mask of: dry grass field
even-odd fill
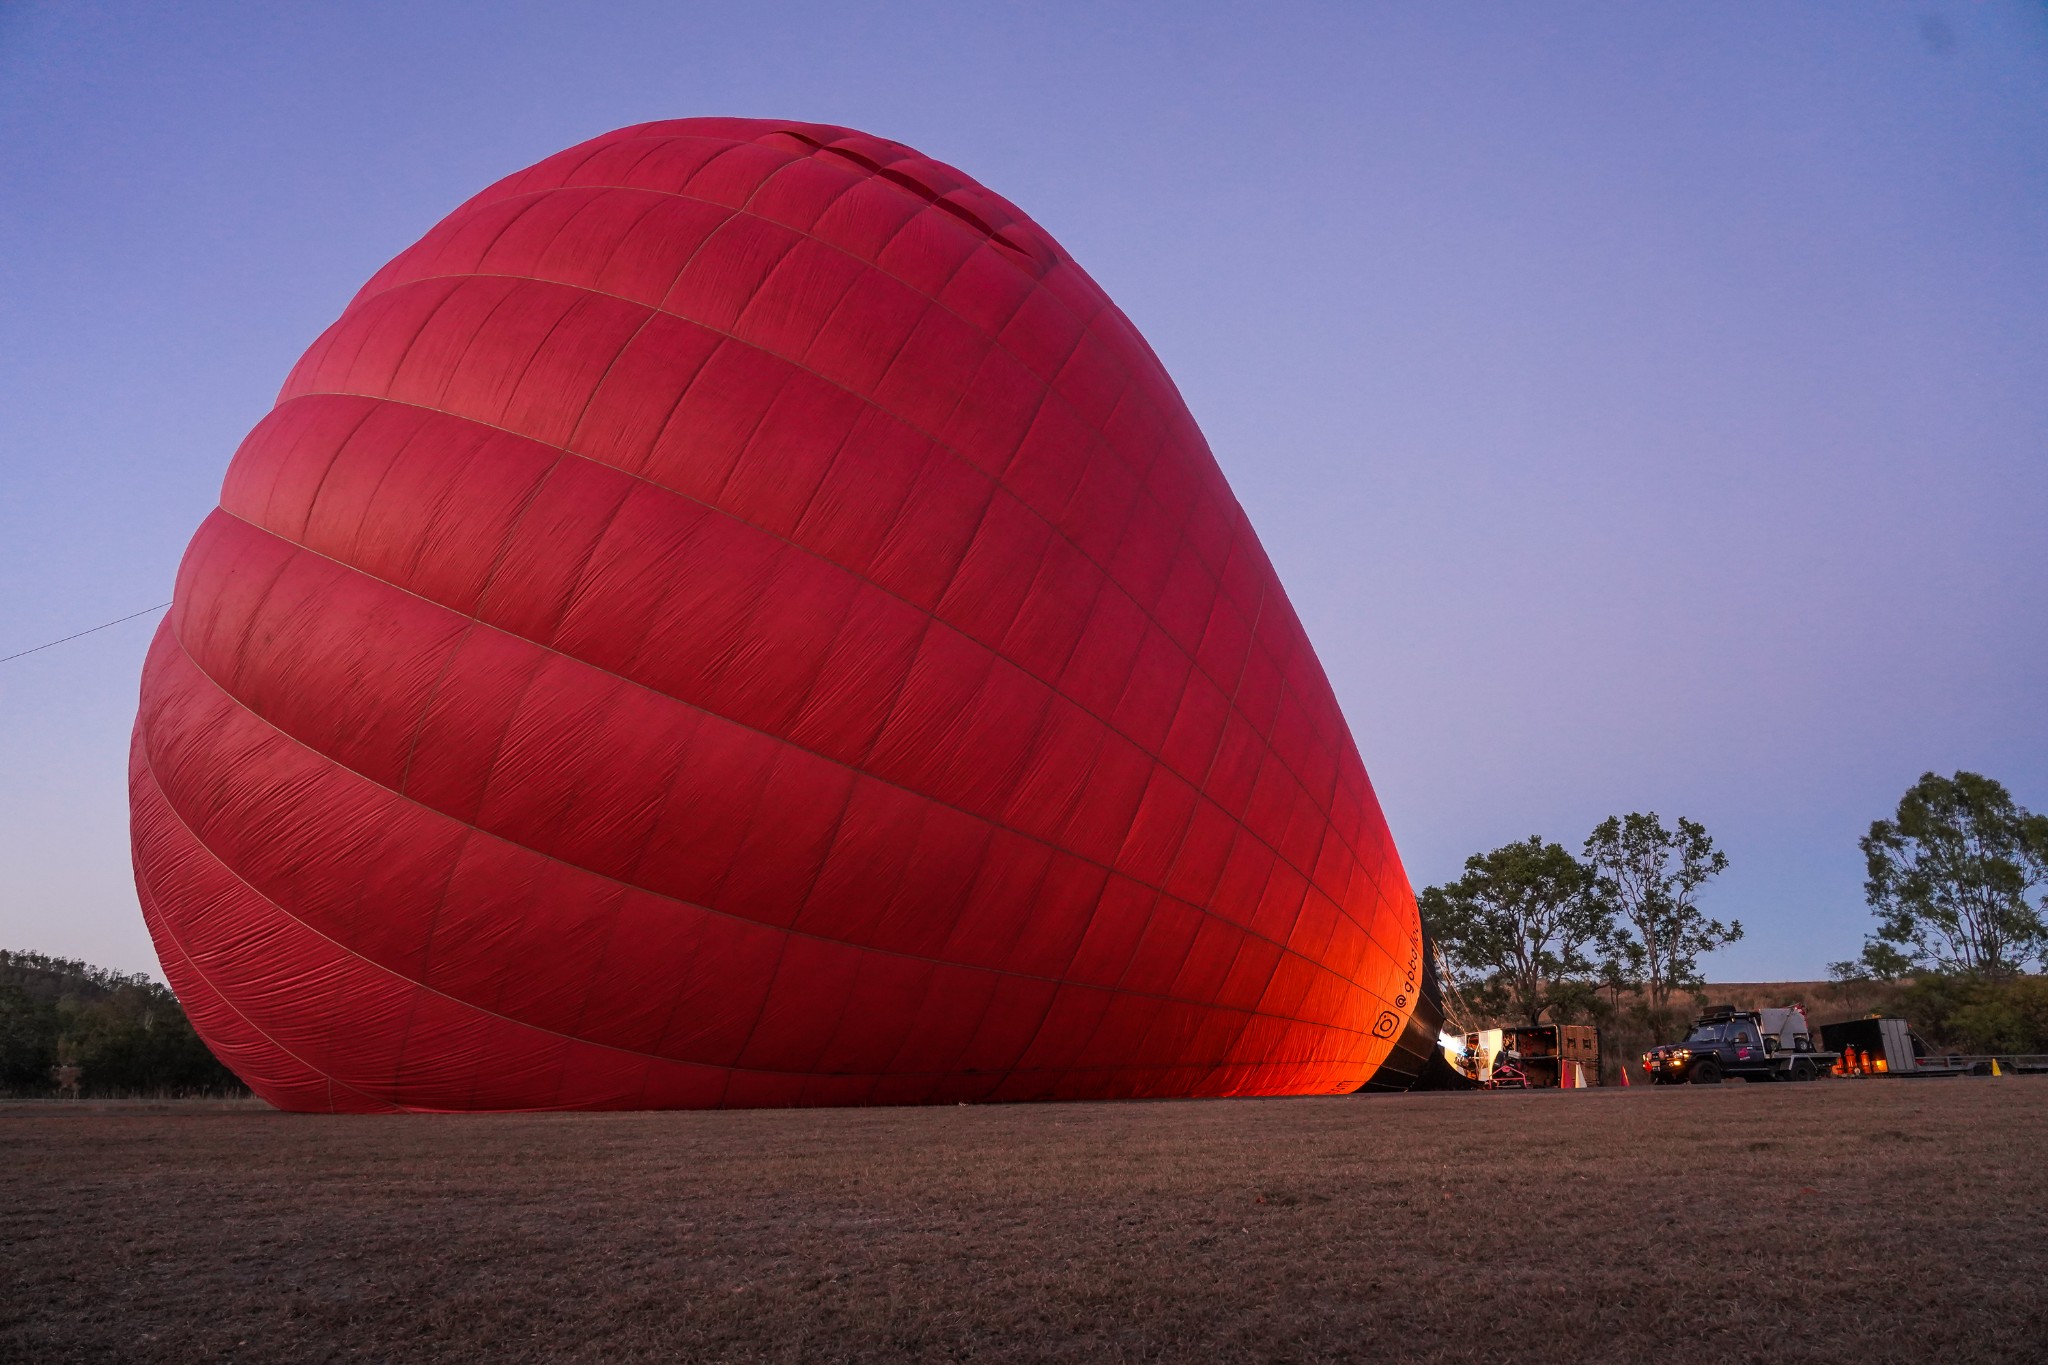
[[[240,1106],[0,1105],[0,1359],[12,1361],[750,1361],[937,1360],[1878,1362],[2048,1360],[2048,1081],[2019,1078],[1204,1103],[572,1116],[308,1118]]]

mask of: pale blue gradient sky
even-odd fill
[[[2039,4],[1614,6],[376,4],[0,4],[0,655],[161,600],[232,450],[298,355],[368,274],[480,185],[563,146],[629,121],[715,112],[845,123],[912,144],[984,180],[1046,224],[1129,313],[1174,373],[1275,560],[1332,677],[1418,886],[1454,875],[1464,854],[1534,832],[1575,843],[1605,813],[1647,808],[1704,819],[1733,860],[1707,904],[1750,925],[1750,938],[1708,963],[1718,979],[1809,977],[1855,949],[1867,924],[1855,838],[1924,769],[1979,768],[2048,808],[2048,13]],[[0,667],[0,942],[155,971],[127,872],[123,761],[146,620]]]

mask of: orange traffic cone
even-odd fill
[[[1586,1088],[1586,1082],[1582,1062],[1573,1061],[1574,1075],[1574,1088]]]
[[[1625,1064],[1621,1070],[1621,1084],[1623,1088],[1629,1088],[1631,1083],[1629,1069]]]

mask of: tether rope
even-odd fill
[[[100,624],[64,637],[0,658],[0,665],[128,621],[164,609],[172,604],[166,602]]]

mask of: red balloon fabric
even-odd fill
[[[137,889],[166,973],[210,1046],[265,1099],[288,1110],[431,1110],[749,1106],[1349,1092],[1371,1076],[1410,1016],[1423,949],[1414,899],[1332,691],[1267,558],[1171,381],[1129,321],[1039,226],[957,170],[842,127],[696,118],[627,127],[553,156],[482,191],[374,276],[303,358],[228,469],[219,507],[196,532],[144,671],[131,768]]]

